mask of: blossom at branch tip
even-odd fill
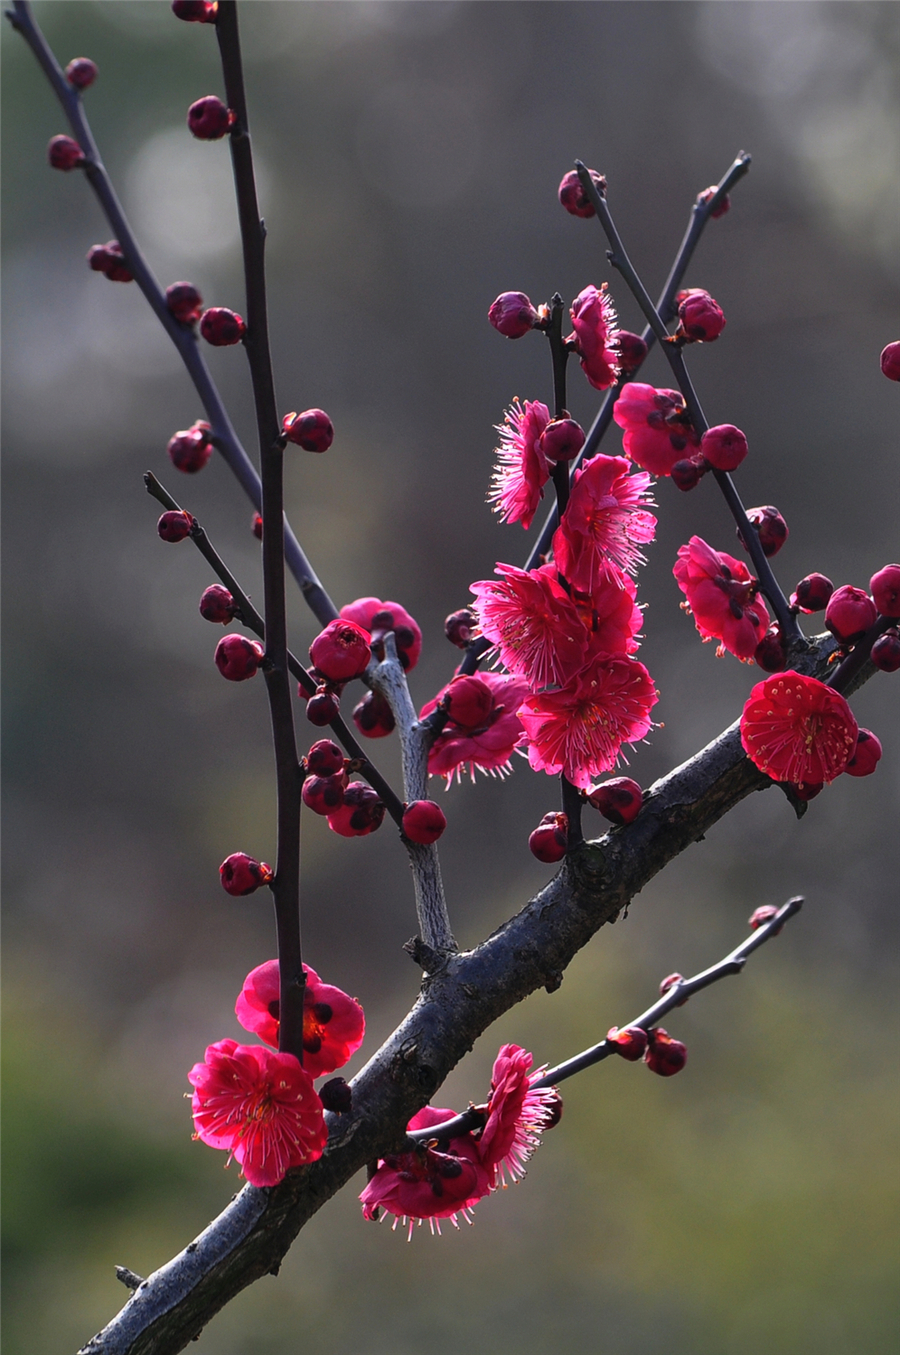
[[[524,1176],[526,1163],[540,1143],[541,1133],[557,1123],[562,1112],[562,1101],[555,1088],[536,1088],[532,1085],[546,1070],[545,1066],[532,1072],[533,1055],[515,1044],[505,1044],[500,1050],[493,1066],[490,1096],[487,1105],[487,1119],[477,1144],[481,1159],[491,1178],[491,1189],[503,1188]]]
[[[420,655],[422,643],[422,634],[418,623],[402,605],[392,601],[382,601],[376,597],[362,597],[340,609],[340,617],[352,622],[369,632],[372,652],[380,662],[384,656],[383,638],[389,632],[393,632],[399,659],[404,669],[409,672],[415,667]]]
[[[497,459],[487,500],[504,522],[521,522],[525,530],[530,526],[543,494],[543,487],[551,475],[545,455],[539,446],[541,437],[550,420],[549,408],[541,402],[525,401],[523,407],[516,397],[505,414],[503,424],[495,426],[501,437],[496,451]]]
[[[574,300],[569,313],[575,330],[566,342],[573,342],[580,357],[582,369],[590,384],[597,389],[604,390],[615,384],[619,373],[619,354],[616,342],[617,334],[617,318],[615,308],[605,284],[598,288],[592,284],[585,287]]]
[[[676,463],[691,456],[699,448],[700,438],[690,423],[683,397],[675,390],[657,389],[643,383],[631,382],[625,386],[613,409],[613,419],[624,430],[623,445],[626,455],[645,470],[656,476],[670,476]]]
[[[467,766],[473,781],[476,768],[488,774],[503,777],[511,772],[513,755],[525,741],[525,730],[516,712],[530,692],[529,684],[519,677],[486,672],[478,676],[492,691],[492,706],[482,726],[475,730],[465,729],[450,719],[429,750],[428,769],[430,775],[441,775],[446,778],[448,789],[454,777],[460,781]],[[436,709],[448,690],[449,684],[420,711],[420,719],[424,719]]]
[[[844,697],[819,680],[792,671],[773,675],[755,686],[751,691],[740,718],[741,743],[756,767],[777,782],[789,782],[802,788],[830,782],[845,770],[856,749],[859,727]]]
[[[693,536],[688,544],[680,547],[673,573],[687,600],[686,606],[693,614],[697,629],[704,640],[716,639],[720,641],[720,653],[726,649],[741,660],[751,661],[770,624],[770,618],[764,602],[758,592],[759,586],[744,564],[723,552],[717,552],[698,536]]]
[[[482,1163],[478,1145],[470,1131],[442,1141],[436,1131],[434,1138],[422,1142],[412,1151],[390,1155],[380,1160],[377,1169],[360,1196],[364,1219],[378,1220],[382,1210],[394,1216],[394,1229],[401,1222],[408,1227],[408,1239],[412,1238],[413,1227],[428,1218],[432,1233],[440,1233],[440,1219],[448,1218],[455,1228],[460,1214],[471,1224],[470,1209],[491,1190],[491,1174]],[[438,1131],[441,1123],[455,1117],[455,1110],[427,1106],[411,1119],[408,1131],[433,1128]]]
[[[327,1135],[322,1106],[309,1074],[294,1055],[223,1039],[206,1048],[204,1063],[196,1063],[187,1075],[193,1088],[192,1109],[196,1137],[214,1148],[226,1150],[240,1164],[244,1177],[255,1187],[270,1187],[281,1183],[289,1169],[317,1160],[325,1149]]]
[[[361,1005],[337,987],[323,982],[312,968],[303,964],[305,976],[303,1035],[303,1068],[313,1079],[342,1067],[362,1044],[365,1031],[365,1019]],[[247,975],[235,1006],[235,1013],[240,1024],[273,1048],[278,1048],[280,1000],[279,961],[271,960],[255,968]]]
[[[519,715],[529,739],[528,755],[532,768],[556,775],[561,772],[575,785],[586,790],[594,778],[614,768],[623,745],[644,738],[651,728],[650,710],[658,699],[650,674],[642,664],[625,655],[599,655],[566,688],[531,695],[520,708]]]
[[[631,473],[626,458],[597,455],[582,469],[575,471],[568,503],[552,543],[555,563],[572,587],[581,592],[590,593],[598,583],[608,560],[631,574],[646,560],[639,547],[653,540],[657,520],[647,509],[654,504],[649,492],[650,475],[645,472]]]

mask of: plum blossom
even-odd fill
[[[476,768],[488,774],[503,777],[512,771],[512,756],[525,741],[525,730],[516,713],[529,692],[529,685],[520,677],[484,672],[479,676],[491,689],[493,696],[492,707],[482,727],[474,731],[458,726],[450,719],[434,742],[429,753],[428,770],[430,775],[444,775],[448,789],[454,777],[459,781],[467,764],[473,781]],[[435,710],[449,687],[445,687],[420,711],[420,719],[424,719]]]
[[[753,687],[744,708],[740,722],[742,745],[753,763],[775,781],[791,783],[802,788],[830,782],[845,770],[855,751],[859,732],[857,722],[843,696],[817,679],[792,672],[775,674]]]
[[[303,964],[307,980],[304,995],[303,1050],[304,1068],[313,1078],[332,1072],[343,1066],[362,1043],[365,1030],[365,1018],[361,1005],[337,987],[323,982],[312,968]],[[271,960],[255,968],[247,975],[236,1003],[235,1012],[240,1024],[274,1048],[278,1047],[280,986],[278,960]]]
[[[625,458],[596,455],[582,470],[576,470],[567,506],[553,540],[553,552],[558,568],[574,589],[589,594],[596,585],[608,560],[631,574],[646,560],[639,547],[653,540],[657,520],[647,509],[653,502],[648,493],[650,475],[644,472],[631,474]]]
[[[540,1078],[546,1067],[531,1072],[533,1055],[517,1045],[507,1044],[501,1047],[492,1069],[491,1092],[487,1107],[487,1120],[478,1142],[481,1160],[491,1176],[492,1189],[506,1186],[524,1176],[526,1163],[540,1143],[541,1133],[558,1122],[562,1108],[561,1098],[555,1088],[535,1088],[532,1084]]]
[[[494,571],[501,579],[477,581],[470,586],[477,599],[475,607],[482,633],[498,646],[500,658],[507,668],[534,688],[552,685],[563,685],[585,664],[589,634],[570,596],[558,582],[556,569],[550,564],[528,572],[515,566],[498,563]]]
[[[500,439],[488,501],[504,522],[521,522],[525,530],[530,526],[543,493],[543,486],[550,477],[550,470],[545,456],[539,445],[541,437],[550,420],[549,408],[542,403],[526,401],[522,407],[517,397],[506,412],[503,424],[497,426]]]
[[[614,384],[618,376],[617,320],[615,308],[605,282],[600,288],[590,285],[583,289],[575,299],[569,312],[575,330],[568,340],[574,342],[580,357],[582,369],[591,385],[600,390],[606,389]]]
[[[410,671],[416,666],[421,651],[422,635],[419,625],[404,607],[392,601],[382,601],[375,597],[363,597],[340,608],[340,616],[369,632],[372,650],[377,658],[383,658],[383,638],[388,631],[393,631],[399,658],[405,670]]]
[[[243,1175],[253,1186],[268,1187],[280,1184],[289,1169],[320,1158],[328,1140],[322,1106],[309,1074],[294,1055],[223,1039],[206,1048],[205,1061],[194,1065],[187,1077],[194,1089],[191,1103],[196,1137],[213,1147],[225,1150],[241,1165]]]
[[[623,445],[626,455],[645,470],[657,476],[669,476],[676,462],[692,456],[699,448],[700,438],[690,423],[683,398],[679,391],[664,389],[658,390],[644,383],[633,382],[626,384],[613,409],[614,420],[624,430]]]
[[[716,639],[720,641],[719,654],[727,650],[740,659],[751,662],[757,646],[766,634],[771,621],[765,604],[758,592],[758,582],[752,577],[744,564],[723,552],[717,552],[698,536],[693,536],[688,544],[680,547],[673,573],[688,602],[681,605],[692,612],[698,631],[705,640]]]

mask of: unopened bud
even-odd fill
[[[779,625],[775,624],[769,628],[766,634],[757,646],[753,657],[757,665],[765,671],[771,673],[783,671],[786,666],[787,658],[786,649]]]
[[[254,677],[264,657],[264,648],[260,643],[238,633],[232,633],[223,637],[218,643],[215,653],[215,663],[223,677],[230,681],[240,682]]]
[[[334,428],[331,419],[323,410],[314,408],[298,413],[292,412],[283,417],[282,428],[285,437],[291,442],[310,452],[323,453],[331,446],[334,435]]]
[[[726,324],[725,314],[717,303],[705,289],[695,288],[679,292],[676,297],[680,325],[678,333],[693,342],[711,342],[718,338]]]
[[[250,527],[252,534],[257,540],[262,541],[263,533],[263,520],[261,514],[255,513],[252,517]]]
[[[835,590],[827,606],[825,614],[825,626],[840,643],[845,646],[855,644],[876,621],[877,611],[874,601],[862,590],[849,585],[845,585]]]
[[[343,683],[359,676],[364,672],[371,658],[368,632],[355,623],[335,618],[314,640],[308,652],[317,673],[331,682]]]
[[[881,370],[888,379],[900,381],[900,341],[895,341],[888,344],[882,351],[880,358]]]
[[[274,877],[274,872],[267,863],[258,861],[245,853],[239,852],[231,855],[220,865],[220,877],[223,888],[230,894],[236,896],[245,896],[270,883]]]
[[[70,84],[78,90],[84,90],[94,83],[99,73],[97,65],[89,58],[82,57],[74,59],[68,63],[65,70],[66,76]]]
[[[329,827],[339,835],[347,837],[367,835],[380,827],[384,817],[385,807],[376,792],[362,782],[351,782],[344,791],[342,807],[328,816]]]
[[[391,734],[395,727],[395,718],[388,702],[380,692],[369,691],[353,710],[352,717],[359,731],[366,737],[375,738],[385,737]]]
[[[446,637],[452,644],[461,649],[465,649],[472,638],[477,626],[476,614],[470,608],[463,608],[452,613],[445,619],[444,628]]]
[[[586,792],[589,803],[611,822],[624,826],[634,821],[641,810],[643,793],[639,784],[630,778],[620,777],[592,787]]]
[[[589,218],[595,216],[595,210],[586,194],[576,171],[572,170],[562,177],[558,190],[559,201],[570,214],[583,218]],[[607,182],[604,176],[594,170],[588,170],[590,177],[601,196],[606,192]]]
[[[894,627],[879,637],[872,646],[870,657],[876,668],[885,672],[894,672],[900,669],[900,636]]]
[[[568,418],[550,420],[539,440],[540,449],[548,460],[555,462],[572,460],[577,457],[586,440],[583,428],[575,420]]]
[[[94,271],[102,272],[108,280],[120,282],[129,282],[133,280],[133,276],[125,260],[118,241],[112,240],[103,245],[93,245],[86,256],[90,268]]]
[[[181,281],[171,284],[166,290],[166,300],[169,311],[181,322],[187,324],[194,324],[199,320],[202,312],[203,304],[202,298],[198,290],[191,282]]]
[[[170,510],[163,513],[158,520],[157,529],[159,536],[165,541],[172,543],[183,541],[190,534],[193,523],[193,519],[191,515],[181,510]]]
[[[662,1076],[671,1076],[682,1070],[687,1062],[687,1051],[685,1045],[669,1036],[663,1028],[657,1028],[648,1032],[648,1046],[644,1056],[644,1061],[650,1070]]]
[[[188,127],[195,139],[214,140],[224,137],[234,123],[234,115],[217,96],[209,95],[198,100],[189,107],[187,118]]]
[[[786,522],[777,508],[771,504],[748,509],[747,516],[751,524],[756,527],[761,547],[767,558],[776,555],[787,539],[789,532]],[[747,549],[742,533],[739,528],[736,533],[743,546]]]
[[[703,434],[700,444],[700,452],[715,469],[725,472],[730,472],[738,468],[747,455],[748,447],[747,438],[741,430],[732,425],[725,424],[711,427]]]
[[[607,1041],[615,1047],[615,1052],[628,1061],[639,1061],[643,1056],[647,1046],[647,1032],[640,1026],[628,1026],[621,1029],[613,1027],[609,1030],[606,1037]]]
[[[625,330],[618,330],[610,344],[618,354],[618,365],[621,373],[629,375],[636,371],[642,364],[648,352],[647,344],[641,336]]]
[[[493,692],[483,678],[473,675],[461,675],[452,679],[445,693],[444,701],[446,702],[450,719],[464,731],[470,733],[483,728],[493,707]]]
[[[66,135],[56,135],[49,141],[47,151],[49,164],[57,170],[68,171],[85,164],[85,157],[78,143],[72,138]]]
[[[869,729],[859,728],[857,747],[845,769],[848,775],[860,777],[872,774],[882,756],[883,750],[880,740]]]
[[[548,864],[556,863],[564,857],[567,849],[568,819],[563,812],[551,812],[546,814],[539,825],[529,836],[529,849],[538,860]]]
[[[302,801],[311,811],[321,816],[327,816],[336,812],[343,804],[344,791],[348,784],[349,779],[342,765],[340,771],[333,775],[313,775],[305,777],[301,790]]]
[[[538,317],[538,313],[527,295],[521,292],[504,292],[495,299],[489,309],[488,316],[490,322],[498,332],[511,339],[521,337],[534,327]]]
[[[215,22],[217,14],[217,5],[216,0],[172,0],[171,8],[176,17],[187,22]]]
[[[318,1088],[318,1094],[324,1110],[338,1114],[349,1114],[352,1109],[352,1089],[345,1079],[339,1076],[329,1080]]]
[[[402,816],[402,829],[407,838],[417,844],[428,845],[438,840],[446,829],[446,818],[440,807],[434,802],[427,800],[418,800],[407,805]]]
[[[695,457],[681,459],[673,464],[670,475],[673,482],[682,492],[688,492],[696,487],[702,477],[710,467],[704,457],[694,456]]]
[[[664,996],[672,988],[684,981],[684,976],[677,972],[673,972],[661,981],[659,990],[660,996]],[[686,995],[674,1005],[678,1007],[683,1006],[689,1000]]]
[[[770,922],[777,914],[779,910],[775,905],[765,905],[759,907],[753,912],[748,921],[751,930],[756,930]],[[780,926],[773,934],[777,934],[781,930]]]
[[[730,197],[725,193],[716,206],[710,211],[709,216],[713,219],[717,219],[727,213],[730,208]],[[704,205],[710,202],[715,195],[717,187],[713,185],[704,190],[698,195],[697,202]]]
[[[808,802],[817,797],[824,788],[824,782],[816,783],[802,783],[787,783],[790,787],[797,800],[803,803]]]
[[[210,433],[210,425],[204,421],[198,421],[189,429],[176,432],[167,445],[167,452],[174,466],[184,473],[197,473],[205,467],[211,457],[213,448]]]
[[[873,575],[870,581],[870,587],[873,600],[878,611],[881,615],[893,618],[900,617],[900,564],[889,564]]]
[[[329,739],[321,739],[312,745],[306,757],[306,764],[310,775],[321,777],[328,777],[336,775],[344,770],[344,761],[343,754],[339,746]]]
[[[228,589],[221,585],[215,584],[208,587],[201,596],[199,604],[200,614],[209,622],[227,625],[233,620],[237,610],[233,596]]]
[[[796,607],[805,614],[813,614],[824,609],[827,605],[834,591],[834,586],[830,579],[820,573],[814,572],[800,580],[795,591],[791,596],[790,603],[792,607]]]
[[[306,715],[308,720],[317,727],[324,727],[334,722],[340,716],[340,704],[338,696],[331,690],[323,685],[317,690],[316,694],[309,699],[306,706]],[[301,697],[306,695],[301,687],[300,691]]]
[[[239,314],[225,307],[212,307],[205,311],[200,320],[200,335],[213,346],[231,346],[240,342],[246,331],[245,322]]]

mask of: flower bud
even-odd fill
[[[646,357],[648,350],[647,344],[641,336],[625,330],[618,330],[610,346],[615,348],[618,354],[618,364],[620,372],[626,375],[630,375],[640,367]]]
[[[768,923],[772,918],[776,916],[779,910],[775,905],[765,905],[759,907],[753,912],[748,921],[751,930],[756,930]],[[781,927],[779,927],[774,934],[780,933]]]
[[[687,1060],[687,1051],[685,1045],[669,1036],[663,1028],[656,1028],[648,1032],[648,1046],[644,1055],[644,1061],[650,1070],[662,1076],[671,1076],[682,1070]]]
[[[563,812],[551,812],[546,814],[539,825],[529,836],[529,848],[534,856],[540,861],[549,864],[556,863],[565,856],[567,847],[568,827],[568,818]]]
[[[389,633],[393,633],[399,661],[406,672],[416,666],[421,651],[422,635],[418,624],[408,611],[399,604],[388,602],[382,604],[379,599],[360,599],[341,609],[341,616],[356,623],[370,632],[370,642],[373,655],[381,662],[384,658],[384,638]]]
[[[181,510],[171,510],[163,513],[158,520],[157,529],[159,535],[165,542],[176,543],[182,541],[190,534],[193,523],[193,519],[191,515]]]
[[[240,342],[246,331],[246,324],[240,315],[225,307],[211,307],[204,312],[200,320],[200,335],[213,346],[230,346]]]
[[[769,628],[766,634],[758,644],[754,653],[754,662],[765,671],[771,673],[783,671],[786,666],[787,660],[786,650],[780,628],[777,623]]]
[[[352,1089],[343,1077],[338,1076],[329,1080],[318,1088],[318,1095],[324,1110],[338,1114],[349,1114],[352,1109]]]
[[[251,519],[251,532],[257,540],[262,541],[263,533],[263,520],[261,514],[255,513]]]
[[[380,692],[369,691],[353,710],[352,717],[360,733],[367,737],[374,738],[386,737],[392,733],[395,727],[395,718],[388,702]]]
[[[855,644],[875,622],[877,613],[875,604],[865,591],[845,584],[834,592],[828,603],[825,614],[825,626],[840,643],[845,646]]]
[[[691,342],[711,342],[718,338],[726,324],[725,315],[718,303],[703,289],[695,288],[679,292],[676,297],[680,325],[678,333]]]
[[[78,90],[84,90],[94,83],[98,75],[98,67],[90,58],[76,58],[69,62],[65,69],[66,76],[70,84]]]
[[[539,448],[548,460],[554,462],[574,460],[585,443],[585,434],[583,429],[575,420],[568,418],[550,420],[539,440]]]
[[[208,587],[201,596],[199,604],[200,613],[208,622],[227,625],[234,619],[237,609],[233,596],[228,589],[221,585],[215,584]]]
[[[335,431],[330,417],[323,410],[313,408],[299,413],[292,412],[283,417],[282,430],[285,437],[291,442],[310,452],[323,453],[331,446]]]
[[[176,432],[167,445],[167,452],[174,466],[184,473],[197,473],[205,467],[211,457],[213,448],[210,433],[210,424],[199,419],[190,429]]]
[[[85,157],[78,143],[72,138],[66,135],[57,135],[52,138],[48,144],[47,152],[50,165],[57,170],[68,171],[81,166],[85,163]]]
[[[223,677],[231,681],[243,681],[253,677],[264,657],[264,648],[260,643],[240,634],[232,633],[223,637],[218,643],[215,653],[215,663]]]
[[[870,581],[870,587],[873,600],[878,611],[881,615],[893,618],[900,617],[900,565],[894,564],[889,564],[873,575]]]
[[[583,218],[589,218],[595,216],[595,210],[586,194],[576,171],[572,170],[563,176],[558,189],[559,201],[570,214]],[[588,172],[600,195],[606,194],[607,182],[605,177],[593,169]]]
[[[747,455],[748,445],[746,437],[742,431],[733,425],[725,424],[710,428],[703,434],[700,444],[700,452],[714,468],[724,472],[731,472],[739,466]]]
[[[355,623],[345,620],[337,619],[330,622],[314,640],[308,652],[317,673],[331,682],[345,682],[360,676],[368,666],[371,656],[368,633]]]
[[[747,516],[751,524],[755,526],[763,552],[767,558],[775,556],[784,544],[789,534],[787,524],[777,508],[773,504],[747,509]],[[739,528],[736,535],[746,550],[746,543]]]
[[[888,344],[882,351],[880,358],[881,369],[884,375],[891,380],[900,381],[900,341],[895,341]]]
[[[720,200],[716,207],[710,211],[709,216],[713,219],[717,219],[727,213],[731,204],[729,194],[725,194]],[[703,205],[711,201],[717,190],[717,186],[713,185],[704,190],[698,195],[697,203]]]
[[[342,772],[344,768],[344,760],[342,751],[338,745],[329,739],[321,739],[312,745],[306,757],[307,768],[310,775],[318,777],[330,777]]]
[[[497,297],[489,308],[488,317],[491,324],[504,336],[513,339],[521,337],[534,327],[538,317],[537,312],[527,295],[521,292],[504,292]]]
[[[477,676],[462,675],[454,677],[446,690],[445,697],[450,719],[464,731],[470,733],[482,728],[485,724],[493,706],[493,692],[484,679]]]
[[[274,872],[267,863],[258,861],[245,853],[239,852],[229,856],[220,866],[220,877],[223,888],[232,896],[246,896],[262,886],[270,883],[274,877]]]
[[[405,808],[402,817],[402,831],[410,841],[423,845],[428,845],[438,840],[446,828],[446,818],[440,807],[430,800],[420,800],[409,803]]]
[[[820,794],[824,787],[824,782],[814,783],[795,783],[789,782],[788,784],[797,800],[803,803],[809,802]]]
[[[86,256],[90,268],[94,271],[102,272],[110,281],[129,282],[133,280],[133,276],[126,263],[118,241],[112,240],[103,245],[93,245]]]
[[[171,8],[176,17],[187,22],[216,22],[217,6],[216,0],[172,0]]]
[[[800,580],[791,596],[790,603],[792,607],[796,607],[805,614],[813,614],[824,609],[827,605],[834,591],[834,586],[830,579],[820,573],[814,572]]]
[[[472,638],[477,628],[477,618],[475,612],[468,608],[462,608],[448,615],[444,623],[445,634],[450,643],[461,649],[465,649]]]
[[[661,981],[659,991],[661,996],[665,996],[666,993],[677,984],[684,981],[684,976],[677,972],[673,972]],[[679,1007],[685,1005],[688,1000],[688,996],[685,996],[674,1005]]]
[[[631,823],[638,815],[642,806],[642,790],[638,783],[628,777],[618,777],[598,785],[591,787],[587,794],[588,802],[607,819],[615,824],[624,825]]]
[[[384,817],[385,807],[375,791],[362,782],[351,782],[344,791],[343,804],[338,810],[328,816],[329,827],[339,835],[347,837],[367,835],[380,827]]]
[[[695,456],[677,461],[672,465],[670,473],[673,482],[682,492],[688,492],[694,488],[709,468],[706,458]]]
[[[897,671],[900,666],[900,636],[894,627],[879,637],[873,645],[870,656],[873,663],[880,671],[889,672]]]
[[[862,777],[872,774],[882,756],[883,750],[880,740],[870,730],[860,727],[856,749],[845,769],[846,773],[852,776]]]
[[[349,779],[341,764],[341,770],[335,775],[313,775],[305,777],[301,791],[302,801],[311,811],[321,816],[327,816],[336,812],[343,804],[344,792],[348,784]]]
[[[189,107],[187,118],[188,128],[196,139],[210,140],[222,139],[230,129],[234,121],[234,115],[217,96],[209,95],[198,100]]]
[[[647,1032],[640,1026],[628,1026],[621,1029],[613,1026],[607,1033],[606,1040],[615,1047],[615,1052],[628,1061],[638,1061],[643,1057],[647,1046]]]
[[[340,716],[340,704],[338,696],[324,685],[317,690],[316,694],[309,699],[306,706],[306,715],[308,720],[317,727],[324,727],[334,722]],[[304,698],[306,694],[301,687],[300,696]]]
[[[200,318],[203,306],[202,298],[198,290],[192,283],[184,281],[171,284],[166,290],[166,301],[169,310],[179,322],[191,325],[197,322]]]

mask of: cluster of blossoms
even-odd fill
[[[365,1219],[379,1220],[386,1214],[394,1215],[393,1227],[408,1226],[408,1239],[417,1225],[427,1219],[433,1233],[441,1231],[441,1219],[448,1219],[457,1228],[459,1215],[471,1223],[471,1210],[480,1199],[524,1176],[527,1161],[539,1144],[542,1132],[556,1124],[562,1113],[562,1101],[554,1088],[538,1088],[533,1085],[546,1070],[532,1070],[532,1055],[517,1045],[509,1044],[502,1046],[493,1066],[490,1097],[485,1105],[475,1108],[483,1122],[481,1130],[465,1130],[443,1138],[440,1132],[441,1125],[456,1118],[455,1110],[427,1106],[409,1121],[408,1132],[427,1131],[410,1150],[383,1158],[360,1196]]]
[[[228,1038],[207,1047],[204,1062],[195,1064],[187,1076],[193,1090],[192,1109],[196,1138],[227,1153],[240,1164],[243,1176],[254,1186],[267,1187],[279,1184],[290,1169],[319,1159],[328,1141],[323,1109],[342,1098],[329,1096],[329,1083],[317,1092],[312,1080],[343,1066],[363,1042],[365,1024],[362,1006],[337,987],[322,982],[317,973],[304,964],[303,1059],[278,1049],[280,985],[278,960],[256,967],[246,978],[236,1004],[236,1015],[243,1028],[258,1035],[270,1048],[240,1044]]]

